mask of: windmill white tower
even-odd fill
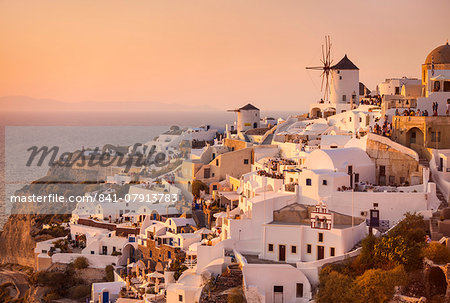
[[[306,67],[306,69],[313,70],[321,70],[322,83],[321,90],[323,93],[323,99],[318,103],[314,103],[310,105],[310,116],[314,118],[321,117],[325,118],[331,115],[352,109],[359,101],[359,68],[345,55],[337,64],[332,65],[333,61],[331,58],[331,47],[330,36],[325,36],[325,45],[322,45],[322,57],[321,61],[323,65],[314,67]]]
[[[357,104],[359,100],[359,68],[345,55],[337,64],[331,67],[331,81],[330,102],[336,104]]]

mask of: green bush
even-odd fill
[[[393,296],[395,286],[401,286],[406,284],[407,278],[406,272],[402,266],[399,266],[389,271],[387,271],[380,269],[374,269],[368,270],[362,275],[355,279],[353,289],[354,298],[353,298],[352,302],[359,303],[369,303],[388,302]]]
[[[209,188],[208,187],[206,184],[199,180],[194,180],[192,183],[192,193],[194,197],[200,197],[200,193],[201,191],[205,191],[207,193]]]
[[[352,302],[353,295],[352,292],[353,280],[348,276],[332,270],[328,267],[324,267],[320,274],[320,280],[319,291],[317,297],[317,302],[321,303],[326,302],[343,303]]]
[[[427,245],[422,249],[422,253],[424,257],[431,260],[436,263],[441,264],[445,264],[450,262],[450,253],[447,247],[437,242],[433,242],[428,245]]]
[[[63,254],[69,250],[69,244],[67,240],[68,239],[61,239],[59,240],[58,240],[53,243],[55,247],[55,248],[59,248]]]
[[[88,267],[89,267],[89,261],[84,257],[78,257],[74,260],[73,264],[74,268],[79,269],[84,269]]]

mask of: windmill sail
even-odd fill
[[[330,36],[325,36],[325,45],[322,45],[322,58],[320,61],[322,62],[322,66],[308,67],[306,67],[306,69],[311,70],[320,70],[322,71],[321,75],[320,75],[322,79],[321,84],[321,90],[324,94],[323,100],[328,101],[329,96],[330,92],[330,82],[329,78],[331,73],[331,66],[332,62],[331,57],[331,43]]]

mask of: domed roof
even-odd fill
[[[425,61],[425,64],[431,64],[433,60],[434,65],[435,64],[450,64],[450,46],[448,42],[444,45],[442,45],[436,48],[432,51],[430,52]]]

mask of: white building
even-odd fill
[[[292,263],[299,262],[308,262],[345,254],[353,248],[366,234],[366,227],[365,220],[337,213],[328,210],[325,203],[320,202],[313,206],[307,206],[300,204],[291,204],[279,210],[274,210],[274,220],[264,225],[264,244],[262,252],[259,256],[262,259]]]
[[[359,68],[345,55],[337,64],[331,67],[331,71],[330,100],[310,104],[310,117],[314,118],[321,117],[326,118],[335,114],[338,113],[344,112],[353,108],[359,103]]]
[[[382,97],[388,95],[395,95],[399,96],[402,95],[402,91],[405,92],[405,95],[409,95],[408,92],[412,90],[417,92],[418,87],[418,94],[414,97],[419,97],[422,92],[422,81],[416,78],[411,78],[403,77],[401,78],[390,78],[381,83],[377,85],[378,94]]]
[[[235,125],[227,125],[227,132],[230,132],[236,130],[238,133],[248,131],[246,130],[258,128],[260,127],[260,110],[251,104],[250,103],[240,108],[233,110],[228,110],[230,111],[237,112],[237,120]]]
[[[126,286],[125,282],[122,281],[118,282],[114,282],[94,283],[92,284],[91,297],[91,303],[107,303],[114,302],[119,296],[121,289]]]

